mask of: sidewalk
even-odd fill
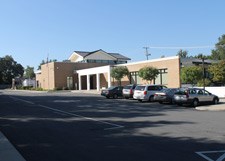
[[[93,90],[88,90],[90,91],[86,90],[71,90],[72,93],[82,93],[91,94],[95,94],[100,95],[101,91]]]
[[[25,160],[20,154],[8,140],[0,131],[0,161],[25,161]]]
[[[219,104],[215,105],[211,105],[199,106],[195,108],[196,110],[203,111],[225,111],[225,98],[220,98]]]

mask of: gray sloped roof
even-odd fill
[[[118,53],[107,53],[110,55],[118,59],[131,60],[131,59],[122,55]]]
[[[131,59],[118,53],[108,53],[100,49],[95,51],[90,52],[84,51],[74,51],[74,52],[83,57],[87,57],[85,56],[92,54],[101,50],[102,51],[106,53],[107,54],[108,54],[113,57],[117,59],[130,60],[131,60]]]
[[[84,51],[74,51],[74,52],[83,57],[87,56],[90,52]]]

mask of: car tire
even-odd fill
[[[159,101],[159,104],[163,104],[163,102],[161,101]]]
[[[149,98],[149,102],[153,102],[154,100],[154,96],[150,96]]]
[[[118,97],[117,93],[116,95],[115,93],[113,96],[114,99],[117,99]]]
[[[181,103],[175,103],[179,106],[183,106],[183,104]]]
[[[194,99],[192,103],[193,108],[194,107],[197,107],[199,103],[198,99]]]
[[[107,96],[105,97],[108,99],[111,97]]]
[[[142,100],[140,99],[137,100],[140,102],[142,102]]]
[[[218,98],[214,98],[213,100],[213,104],[218,104],[219,100]]]
[[[169,103],[173,105],[175,104],[175,103],[174,99],[171,99]]]

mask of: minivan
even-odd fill
[[[154,94],[165,88],[167,88],[166,86],[162,85],[137,85],[134,91],[134,93],[133,98],[141,102],[144,101],[148,101],[153,102],[154,100]]]

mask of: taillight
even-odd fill
[[[131,88],[130,90],[130,94],[133,94],[133,90]]]
[[[144,95],[147,95],[147,91],[144,91]]]

